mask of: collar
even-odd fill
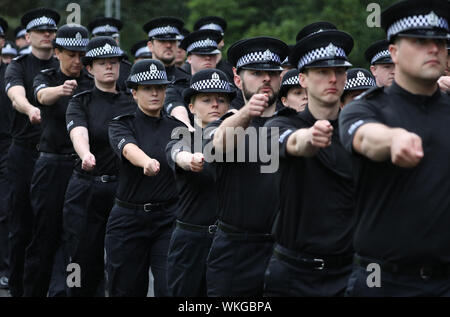
[[[429,96],[417,94],[413,94],[409,92],[397,84],[394,80],[391,86],[387,88],[387,92],[399,95],[411,102],[415,104],[419,104],[422,105],[435,100],[442,96],[439,87],[433,95]]]
[[[96,95],[97,95],[104,98],[116,98],[120,96],[121,94],[120,90],[117,86],[116,88],[118,92],[116,93],[101,91],[103,90],[98,89],[98,87],[94,85],[93,93]]]
[[[314,125],[317,120],[312,114],[309,109],[309,105],[308,103],[303,111],[298,113],[297,116],[298,116],[303,119],[309,124],[312,126],[313,125]],[[336,119],[334,120],[328,120],[335,129],[338,127],[338,120],[341,110],[340,108]]]
[[[160,116],[159,118],[155,117],[149,116],[142,111],[137,104],[136,111],[136,117],[141,118],[145,120],[149,120],[158,122],[158,121],[162,120],[164,116],[164,112],[162,108],[160,112]]]

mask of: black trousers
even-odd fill
[[[79,265],[81,270],[81,287],[71,287],[67,289],[67,295],[73,297],[92,297],[98,295],[97,291],[103,281],[104,275],[104,246],[106,225],[114,200],[117,184],[117,182],[113,182],[103,183],[81,178],[74,172],[71,177],[66,193],[66,198],[63,210],[63,231],[64,241],[69,259],[69,263],[75,263]],[[105,296],[104,293],[99,296]]]
[[[149,268],[151,268],[154,278],[154,291],[155,297],[169,297],[167,285],[167,256],[170,239],[175,221],[176,203],[175,203],[162,210],[149,212],[143,210],[126,208],[115,205],[112,210],[108,221],[105,242],[107,257],[108,287],[110,296],[137,297],[146,297],[148,289]]]
[[[9,286],[12,297],[21,297],[23,294],[23,277],[24,271],[25,251],[31,240],[33,221],[33,215],[30,198],[30,186],[35,164],[38,154],[36,149],[19,145],[13,142],[10,147],[8,157],[8,172],[10,176],[12,193],[11,198],[9,222],[10,228],[10,271]]]
[[[11,187],[8,172],[7,164],[8,152],[10,145],[10,140],[4,140],[0,142],[0,277],[4,276],[9,277],[9,224],[8,219],[10,204]]]
[[[65,273],[67,265],[63,255],[55,256],[60,247],[63,252],[62,243],[62,223],[63,211],[66,189],[72,173],[74,161],[71,157],[63,158],[50,158],[40,156],[36,162],[31,187],[31,200],[34,216],[33,235],[32,240],[26,251],[24,282],[24,296],[38,297],[42,297],[46,296],[49,289],[53,266],[55,273],[55,284],[53,287],[59,289],[59,294],[53,294],[57,296],[64,296],[66,282]]]
[[[258,297],[263,296],[264,276],[268,263],[273,251],[273,241],[254,241],[243,238],[239,239],[236,237],[232,238],[226,233],[219,228],[215,235],[207,261],[207,271],[206,275],[207,283],[207,294],[211,297]]]
[[[273,255],[270,260],[265,277],[265,285],[264,296],[271,297],[343,297],[351,271],[352,265],[350,264],[337,268],[325,268],[321,269],[307,268],[289,263]]]
[[[168,260],[168,283],[170,295],[176,297],[207,297],[206,276],[206,265],[208,256],[214,236],[214,232],[208,232],[208,229],[201,232],[196,232],[184,229],[177,226],[173,231],[169,247]]]

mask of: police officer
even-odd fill
[[[111,17],[99,17],[96,18],[88,24],[88,28],[93,38],[100,36],[111,36],[116,42],[120,47],[120,31],[123,27],[123,23],[119,20]],[[125,54],[120,63],[119,77],[118,82],[119,88],[125,92],[127,91],[126,81],[130,73],[131,68],[132,64],[128,60]]]
[[[180,42],[180,47],[187,51],[187,62],[191,65],[190,70],[192,75],[203,69],[214,68],[216,67],[218,55],[220,52],[218,49],[218,44],[221,39],[221,35],[219,32],[210,30],[202,30],[191,33]],[[182,94],[184,89],[188,88],[189,82],[185,80],[179,80],[168,88],[165,103],[165,109],[168,114],[173,116],[187,125],[192,131],[193,127],[193,118],[188,109],[188,105],[185,101]]]
[[[17,49],[14,44],[10,41],[6,41],[5,45],[1,50],[1,58],[3,63],[8,64],[18,55]]]
[[[174,140],[169,143],[166,150],[168,163],[174,172],[180,198],[178,211],[177,224],[172,236],[169,248],[168,261],[168,280],[170,295],[177,297],[189,297],[206,296],[206,261],[216,229],[216,225],[218,206],[217,190],[212,171],[209,164],[205,162],[201,147],[201,140],[202,130],[208,124],[218,119],[228,111],[230,102],[236,94],[224,73],[216,69],[206,69],[198,72],[192,77],[190,87],[184,90],[183,95],[185,100],[189,105],[190,111],[195,114],[195,131],[183,136],[182,141]]]
[[[354,239],[355,265],[348,284],[347,296],[450,296],[450,251],[449,247],[450,199],[448,192],[450,145],[448,141],[450,113],[449,109],[450,97],[440,91],[437,81],[444,72],[447,58],[446,39],[449,33],[450,5],[448,1],[439,0],[427,1],[408,0],[395,3],[381,13],[381,25],[387,33],[390,54],[395,65],[395,78],[391,86],[371,89],[343,109],[339,119],[341,125],[340,136],[343,144],[349,153],[353,153],[356,179],[355,202],[358,215]]]
[[[221,39],[218,45],[218,49],[222,50],[225,44],[224,39],[225,32],[227,28],[227,24],[226,20],[220,17],[216,16],[207,16],[201,18],[195,22],[194,27],[194,31],[203,30],[210,30],[217,31],[221,33]],[[226,74],[230,81],[233,81],[234,75],[233,76],[232,65],[228,61],[224,59],[221,53],[218,56],[216,68],[223,71]]]
[[[8,29],[8,25],[7,21],[0,17],[0,48],[4,47],[6,40],[6,33]]]
[[[89,39],[88,31],[85,27],[64,25],[57,32],[54,44],[56,57],[59,61],[59,67],[42,70],[34,79],[34,91],[37,101],[36,105],[41,109],[42,127],[42,132],[39,145],[39,157],[36,162],[31,185],[31,205],[35,216],[32,240],[26,252],[24,279],[24,296],[46,296],[48,289],[53,266],[60,270],[66,273],[65,260],[61,255],[54,261],[55,255],[62,242],[62,213],[66,188],[72,173],[74,162],[74,150],[65,125],[65,117],[69,99],[75,94],[92,88],[93,81],[84,68],[80,58],[84,56]],[[57,282],[62,294],[65,294],[66,277],[62,273]]]
[[[441,77],[438,81],[438,83],[442,91],[449,93],[450,93],[450,39],[447,39],[447,50],[448,54],[447,61],[447,65],[444,76]]]
[[[387,87],[391,85],[394,78],[395,70],[395,65],[392,60],[388,49],[389,43],[387,40],[381,40],[372,44],[365,52],[365,56],[366,60],[370,63],[370,70],[373,75],[376,79],[377,86],[382,87]]]
[[[31,41],[32,53],[18,57],[9,64],[5,74],[6,90],[14,108],[11,131],[13,141],[9,151],[8,167],[12,182],[11,186],[13,194],[11,199],[10,238],[10,260],[11,264],[10,281],[10,289],[12,296],[22,296],[23,288],[23,272],[25,249],[30,242],[33,219],[29,192],[35,161],[38,155],[37,146],[39,142],[41,117],[39,108],[33,105],[34,96],[33,87],[33,78],[43,69],[58,67],[58,62],[53,56],[53,46],[52,41],[55,37],[56,26],[60,17],[58,13],[50,9],[42,8],[29,11],[22,18],[22,24],[26,26],[27,36]]]
[[[152,54],[147,44],[148,40],[143,40],[134,44],[131,49],[131,52],[134,58],[134,63],[135,63],[140,60],[145,59],[150,59],[152,58]]]
[[[263,289],[264,273],[271,255],[273,244],[271,229],[278,209],[278,190],[276,186],[276,174],[269,169],[269,173],[261,173],[264,168],[261,158],[252,159],[257,141],[250,139],[250,134],[257,138],[260,133],[260,128],[275,112],[276,102],[280,84],[281,63],[288,53],[288,46],[280,40],[268,37],[258,37],[236,42],[228,49],[228,58],[236,69],[235,83],[242,91],[245,102],[245,106],[235,113],[231,112],[209,125],[204,133],[205,148],[213,147],[216,154],[221,156],[212,163],[215,170],[219,203],[218,230],[214,238],[208,258],[207,277],[208,296],[262,296]],[[237,149],[245,155],[244,161],[225,162],[226,156],[237,156]],[[236,132],[243,129],[247,132],[245,136],[232,138],[235,133],[226,135],[227,131]],[[235,144],[234,139],[240,141]]]
[[[287,72],[283,77],[281,82],[280,91],[278,96],[284,107],[291,108],[298,112],[303,111],[308,103],[308,98],[306,89],[301,86],[299,80],[299,71],[296,69],[292,69]]]
[[[30,45],[29,41],[26,38],[26,30],[23,26],[19,26],[15,29],[14,33],[15,37],[15,44],[19,50]]]
[[[161,61],[164,65],[168,76],[169,81],[175,82],[181,80],[189,81],[188,74],[175,66],[175,61],[180,33],[184,23],[182,20],[174,17],[160,17],[151,20],[143,26],[143,30],[147,33],[149,38],[148,45],[154,59]]]
[[[354,218],[353,189],[351,160],[339,141],[338,115],[340,108],[340,100],[346,81],[346,68],[351,66],[347,58],[353,47],[353,38],[346,33],[338,30],[325,30],[305,37],[297,43],[290,56],[290,61],[296,65],[300,73],[300,84],[308,91],[308,104],[305,110],[299,113],[290,109],[280,111],[277,117],[265,125],[271,128],[279,128],[280,182],[280,213],[275,231],[276,243],[272,258],[266,272],[265,285],[265,296],[339,296],[344,294],[352,263],[352,241]]]
[[[129,96],[117,87],[120,63],[123,53],[112,37],[99,36],[91,40],[87,47],[87,52],[82,61],[86,68],[94,77],[95,84],[94,88],[76,95],[70,100],[66,115],[67,128],[75,150],[79,157],[67,188],[63,212],[63,224],[65,240],[70,261],[79,265],[81,272],[81,287],[68,288],[68,296],[93,296],[104,276],[104,243],[106,223],[114,201],[114,197],[117,185],[118,163],[108,141],[108,123],[116,116],[134,111],[136,106]]]
[[[106,248],[109,291],[110,296],[138,296],[143,297],[147,296],[149,278],[148,274],[150,266],[154,277],[154,293],[156,297],[168,296],[167,281],[167,252],[175,218],[178,197],[173,176],[165,156],[165,148],[171,137],[173,130],[183,125],[181,122],[166,115],[162,112],[166,87],[169,83],[163,64],[156,60],[142,60],[133,66],[128,83],[138,107],[135,112],[115,118],[109,125],[109,141],[120,161],[120,178],[114,206],[109,217],[105,241]]]
[[[180,31],[181,34],[178,37],[178,46],[176,55],[175,60],[175,66],[180,68],[187,73],[190,73],[190,67],[189,63],[186,62],[187,53],[184,49],[179,46],[180,42],[185,39],[184,38],[190,34],[190,31],[183,27]]]
[[[352,101],[358,96],[368,90],[372,88],[376,87],[375,79],[370,72],[365,69],[361,68],[353,68],[348,70],[347,71],[347,81],[344,88],[344,91],[341,97],[342,109],[346,105]]]

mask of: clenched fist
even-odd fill
[[[331,145],[331,137],[332,139],[333,128],[329,121],[325,120],[319,120],[315,122],[315,124],[310,129],[309,127],[310,139],[309,141],[312,146],[320,148],[324,148],[327,147]]]
[[[144,175],[149,176],[155,176],[159,173],[160,169],[160,164],[157,160],[153,159],[149,159],[145,164],[143,170]]]
[[[424,155],[422,144],[422,139],[418,135],[409,132],[405,130],[401,130],[392,136],[391,149],[391,159],[393,164],[405,168],[413,168],[419,164]]]

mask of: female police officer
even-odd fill
[[[118,90],[116,84],[119,74],[119,67],[123,52],[111,37],[96,37],[89,42],[86,55],[82,60],[87,69],[94,77],[95,87],[91,90],[86,91],[74,96],[69,103],[66,115],[67,127],[76,152],[80,159],[77,163],[66,193],[66,198],[63,213],[64,232],[71,262],[79,265],[81,272],[81,287],[68,288],[68,296],[94,296],[104,275],[104,242],[106,222],[113,204],[117,184],[118,162],[108,142],[108,123],[116,116],[134,111],[135,105],[129,96]]]
[[[216,228],[214,224],[217,219],[217,197],[213,174],[208,164],[204,164],[204,158],[200,148],[195,148],[195,142],[200,142],[194,137],[198,134],[201,138],[203,128],[208,124],[218,119],[227,112],[230,102],[235,96],[235,91],[231,89],[226,74],[217,69],[207,69],[194,74],[191,80],[190,87],[183,91],[184,98],[195,118],[195,132],[191,133],[188,138],[180,141],[174,140],[168,144],[166,153],[169,164],[174,171],[180,197],[177,223],[171,239],[168,257],[168,281],[170,294],[177,297],[194,296],[206,296],[206,260]]]
[[[138,61],[132,68],[130,76],[127,82],[138,105],[135,113],[118,117],[109,125],[109,136],[110,144],[121,161],[119,182],[116,201],[107,224],[105,243],[107,255],[108,285],[110,296],[146,296],[148,287],[148,271],[150,265],[154,276],[154,292],[156,297],[167,296],[167,252],[174,222],[178,199],[174,179],[165,157],[165,148],[171,137],[172,131],[183,124],[161,112],[164,102],[166,87],[169,83],[163,63],[154,59]]]

